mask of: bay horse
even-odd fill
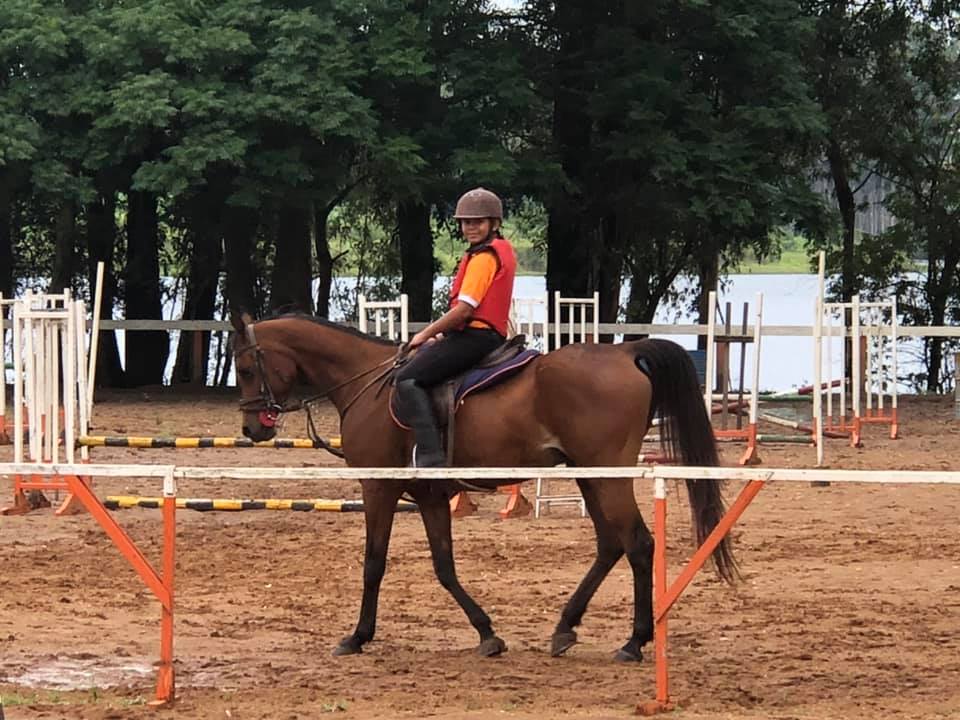
[[[670,341],[649,339],[619,344],[571,344],[534,359],[522,372],[487,390],[471,395],[456,416],[454,465],[462,466],[636,466],[643,438],[655,417],[661,417],[660,432],[665,451],[686,465],[718,466],[717,448],[692,361],[685,349]],[[277,418],[297,382],[306,382],[330,400],[340,414],[342,451],[350,467],[407,467],[414,438],[392,420],[382,378],[398,356],[398,345],[319,318],[294,313],[254,322],[250,315],[232,315],[232,346],[241,396],[242,434],[257,442],[274,438]],[[507,646],[493,631],[490,618],[462,587],[455,572],[448,498],[462,489],[455,481],[361,480],[366,532],[362,599],[357,627],[337,645],[334,655],[356,654],[374,637],[379,594],[397,502],[405,492],[418,503],[438,580],[456,600],[479,635],[479,655],[498,656]],[[562,611],[551,641],[551,653],[558,657],[577,642],[576,629],[598,587],[619,559],[626,554],[633,573],[634,611],[631,636],[614,657],[625,661],[642,659],[642,647],[653,638],[652,568],[653,540],[637,506],[631,479],[577,479],[596,533],[596,559]],[[724,513],[724,503],[716,481],[687,480],[695,536],[701,544]],[[727,538],[714,551],[714,564],[722,578],[732,582],[737,572]],[[490,490],[511,480],[483,478],[470,483]]]

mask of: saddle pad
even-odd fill
[[[515,374],[540,354],[536,349],[527,349],[514,357],[490,367],[475,369],[467,372],[457,389],[455,396],[455,402],[458,407],[464,397],[470,393],[480,391],[491,387]]]

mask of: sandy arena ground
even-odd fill
[[[541,519],[498,520],[504,495],[480,496],[480,514],[454,522],[460,579],[490,614],[510,650],[500,659],[481,660],[472,653],[477,638],[455,603],[435,581],[418,515],[397,515],[375,640],[360,657],[332,658],[330,650],[354,626],[361,596],[362,514],[270,512],[178,513],[176,644],[178,704],[155,717],[192,720],[271,718],[291,720],[335,713],[347,718],[625,718],[654,692],[654,663],[616,665],[610,656],[629,636],[632,594],[628,567],[622,560],[595,597],[580,632],[580,643],[558,660],[548,656],[549,639],[561,607],[593,559],[593,527],[568,508]],[[733,534],[745,580],[733,589],[703,572],[671,613],[670,658],[677,718],[960,718],[960,487],[783,484],[765,487]],[[87,515],[59,518],[43,509],[24,517],[0,517],[0,689],[7,718],[154,718],[143,703],[153,696],[159,606],[97,525]],[[831,468],[959,470],[960,421],[954,420],[952,399],[903,401],[902,440],[889,441],[881,428],[868,428],[862,450],[832,440],[826,452]],[[94,409],[97,434],[238,434],[234,393],[176,394],[158,391],[108,394]],[[337,464],[322,451],[98,449],[93,461],[261,466]],[[360,492],[356,483],[295,484],[265,481],[198,483],[181,488],[181,494],[202,497],[354,498]],[[160,511],[137,509],[117,515],[148,557],[157,558],[161,534]],[[689,529],[680,487],[671,491],[670,560],[673,575],[690,552]],[[812,447],[763,447],[765,465],[804,467],[815,462]],[[98,494],[160,494],[146,481],[120,480],[96,484]],[[638,481],[635,491],[648,522],[652,516],[651,484]],[[303,421],[291,417],[283,436],[302,436]],[[11,498],[11,482],[0,479],[0,503]],[[740,449],[726,445],[725,458],[732,463]],[[324,431],[336,433],[335,417],[328,415]]]

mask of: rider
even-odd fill
[[[409,341],[408,348],[421,348],[397,373],[397,396],[415,434],[414,467],[443,467],[446,461],[429,393],[429,389],[471,368],[506,340],[517,260],[513,248],[500,232],[503,214],[501,199],[491,191],[479,187],[465,193],[458,201],[454,215],[469,246],[460,262],[450,293],[450,309]]]

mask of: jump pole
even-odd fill
[[[176,508],[203,512],[235,512],[265,510],[307,512],[364,512],[363,502],[358,500],[305,499],[280,499],[274,498],[260,499],[198,498],[176,498]],[[136,508],[153,509],[161,508],[165,499],[161,497],[137,496],[107,496],[102,503],[108,510],[120,510]],[[396,508],[396,512],[415,512],[419,510],[417,503],[399,501]]]
[[[955,419],[960,419],[960,351],[954,354],[955,369],[954,367],[955,396]]]
[[[302,438],[276,438],[271,440],[256,442],[244,437],[163,437],[141,436],[84,436],[77,437],[77,445],[84,448],[99,447],[121,447],[145,449],[197,449],[220,448],[262,448],[285,449],[320,449],[324,447],[321,441]],[[338,436],[325,441],[333,448],[341,448],[341,440]]]
[[[92,416],[94,396],[95,381],[101,319],[102,295],[104,276],[104,264],[101,260],[97,265],[96,285],[95,289],[91,329],[90,351],[88,361],[86,385],[87,393],[86,400],[88,418]]]
[[[822,467],[824,459],[823,436],[822,401],[822,326],[824,310],[825,276],[825,251],[820,251],[818,265],[818,293],[815,301],[813,331],[814,356],[813,399],[813,412],[814,438],[816,449],[816,467]]]

